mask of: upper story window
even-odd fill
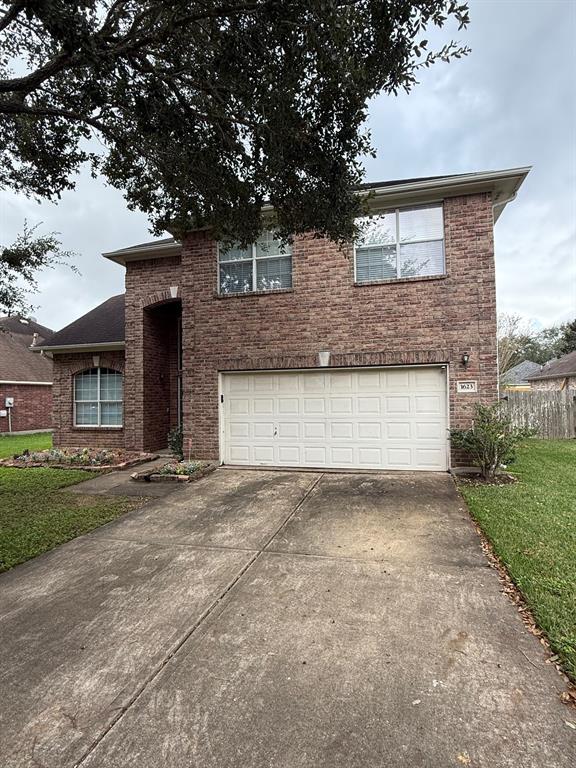
[[[234,244],[220,243],[218,250],[219,272],[219,292],[223,294],[278,290],[292,287],[292,250],[290,245],[281,243],[271,231],[264,231],[257,242],[244,249],[240,248]]]
[[[107,427],[122,427],[123,385],[123,378],[121,373],[111,369],[98,367],[85,370],[74,376],[74,426]]]
[[[417,207],[397,209],[381,214],[359,220],[362,234],[355,244],[355,281],[359,283],[384,280],[443,275],[445,270],[443,219],[443,209],[441,203]]]

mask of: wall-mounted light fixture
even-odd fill
[[[321,350],[318,354],[318,361],[320,367],[325,367],[329,366],[330,362],[330,351],[326,350]]]
[[[469,353],[465,352],[466,353],[463,353],[461,358],[462,364],[466,370],[470,359],[470,357]]]

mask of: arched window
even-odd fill
[[[106,368],[91,368],[74,375],[74,426],[89,427],[122,427],[123,395],[123,379],[122,374],[114,370]]]

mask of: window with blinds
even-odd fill
[[[91,368],[74,375],[74,426],[91,427],[122,427],[123,403],[123,379],[122,374],[114,370],[105,368]]]
[[[441,203],[410,208],[395,209],[385,213],[359,219],[360,235],[355,244],[355,281],[359,283],[415,277],[440,276],[445,273],[443,210]]]
[[[292,250],[290,245],[283,243],[270,231],[264,231],[257,242],[244,249],[232,243],[219,243],[219,292],[223,294],[278,290],[292,287]]]

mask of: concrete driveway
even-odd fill
[[[479,541],[448,475],[321,474],[223,470],[0,576],[0,761],[3,768],[128,768],[394,768],[398,766],[564,768],[576,764],[576,732],[565,723],[576,717],[557,697],[563,686],[536,639],[527,632],[481,552]]]

